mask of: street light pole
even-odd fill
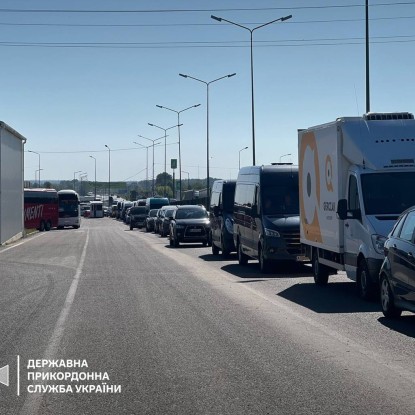
[[[182,173],[186,173],[188,176],[188,183],[187,190],[191,189],[190,188],[190,179],[189,172],[185,171],[182,171]]]
[[[96,173],[96,158],[90,155],[89,157],[94,159],[95,165],[95,175],[94,192],[94,200],[98,199],[97,198],[97,190]]]
[[[38,186],[40,189],[40,172],[42,169],[40,167],[40,153],[30,150],[27,151],[38,155],[38,169],[39,173],[38,180]],[[36,181],[36,178],[35,179]]]
[[[281,161],[282,157],[289,156],[291,156],[291,153],[286,153],[288,154],[281,155],[279,160],[281,164]]]
[[[73,185],[74,191],[76,191],[75,180],[75,175],[78,173],[82,172],[82,170],[78,171],[75,171],[74,174]]]
[[[153,144],[148,147],[153,147],[152,156],[152,196],[156,195],[155,194],[154,172],[154,146],[159,144],[161,143],[154,143],[157,141],[163,138],[164,137],[160,137],[158,138],[153,140],[153,139],[148,138],[141,135],[137,135],[137,136],[152,142]],[[138,144],[137,142],[136,144]]]
[[[190,75],[182,74],[180,72],[179,76],[181,76],[185,78],[189,78],[194,80],[205,84],[206,85],[207,93],[207,99],[206,103],[207,109],[207,129],[206,127],[207,133],[207,168],[207,199],[209,200],[210,196],[209,173],[209,86],[210,84],[225,78],[229,78],[234,76],[237,74],[235,73],[234,73],[227,75],[221,77],[208,82],[191,76]]]
[[[178,136],[179,142],[178,140],[179,148],[179,177],[180,175],[179,182],[179,187],[180,201],[182,198],[182,184],[181,171],[182,173],[181,166],[181,147],[180,126],[180,113],[190,109],[193,108],[200,106],[200,104],[195,104],[197,105],[194,105],[179,111],[163,106],[159,105],[155,106],[162,109],[164,109],[177,113],[178,134]]]
[[[108,167],[109,174],[108,185],[108,206],[110,209],[110,192],[111,174],[111,150],[108,145],[105,144],[105,146],[108,150],[109,153],[107,154],[109,155],[108,162],[109,162]]]
[[[248,146],[245,147],[239,150],[239,171],[240,169],[240,155],[242,151],[248,149]]]
[[[146,195],[148,195],[148,148],[152,146],[151,145],[147,146],[142,145],[142,144],[135,141],[132,142],[135,144],[141,146],[141,147],[146,149]]]
[[[167,135],[166,134],[167,130],[169,130],[176,127],[179,127],[184,124],[176,125],[172,126],[168,128],[164,128],[154,124],[150,123],[147,124],[149,125],[158,128],[164,131],[164,147],[165,145],[164,154],[164,196],[166,196],[167,180],[167,166],[166,159],[166,139]]]
[[[240,27],[249,31],[250,33],[250,52],[251,74],[251,108],[252,130],[252,136],[253,164],[255,167],[255,122],[254,99],[254,78],[253,55],[253,32],[258,29],[276,22],[279,21],[283,22],[287,20],[292,18],[292,15],[285,16],[266,23],[258,26],[251,29],[245,26],[239,24],[217,16],[211,15],[211,18],[217,21],[221,22],[223,21],[236,26]]]

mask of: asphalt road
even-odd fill
[[[378,304],[361,301],[355,294],[353,285],[342,273],[332,278],[327,287],[314,286],[308,267],[283,267],[272,274],[262,276],[254,260],[245,267],[237,265],[236,257],[224,260],[199,244],[169,248],[167,239],[136,229],[132,231],[122,223],[109,218],[84,220],[79,230],[66,229],[36,234],[14,245],[0,248],[0,368],[9,365],[9,386],[0,383],[0,414],[7,414],[309,414],[413,414],[415,410],[415,316],[406,312],[400,321],[389,321],[382,316]],[[72,361],[83,362],[83,367],[67,368]],[[39,367],[42,359],[59,367]],[[57,378],[74,372],[77,379]],[[4,368],[0,373],[0,381],[6,379]],[[35,381],[31,376],[44,376]]]

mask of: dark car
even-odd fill
[[[145,223],[146,232],[154,231],[155,221],[157,215],[158,209],[152,209],[148,212]]]
[[[165,206],[161,206],[163,207],[159,208],[155,219],[154,230],[155,233],[160,233],[161,225],[163,221],[164,217],[166,211],[169,206],[167,205]]]
[[[399,317],[404,309],[415,313],[415,205],[401,214],[384,245],[385,258],[380,273],[380,297],[383,314],[387,317]]]
[[[210,227],[209,215],[204,206],[196,205],[181,205],[183,206],[178,206],[171,217],[169,238],[170,246],[178,247],[181,242],[201,242],[205,246],[209,243]]]
[[[171,217],[173,216],[173,212],[178,208],[175,206],[171,206],[166,209],[163,217],[159,226],[159,233],[161,237],[165,237],[169,234]]]
[[[136,206],[129,209],[129,216],[130,230],[133,230],[135,227],[140,229],[141,228],[145,226],[145,223],[147,216],[146,206]]]

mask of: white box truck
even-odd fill
[[[362,298],[369,299],[377,293],[379,271],[384,257],[383,245],[399,214],[415,203],[415,117],[409,113],[369,113],[360,117],[343,117],[329,123],[298,131],[300,218],[300,240],[312,262],[314,281],[320,285],[327,284],[329,275],[343,269],[349,278],[357,282],[358,293]]]

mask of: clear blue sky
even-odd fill
[[[151,123],[167,128],[177,124],[177,114],[157,108],[156,104],[180,110],[199,103],[200,107],[181,113],[182,170],[190,173],[191,178],[206,178],[206,85],[178,76],[181,72],[208,82],[236,71],[236,76],[213,83],[209,87],[210,149],[210,173],[211,177],[236,178],[240,153],[241,166],[252,164],[252,146],[249,31],[210,19],[211,13],[251,28],[292,13],[292,20],[272,24],[254,32],[254,57],[256,164],[278,162],[283,154],[283,161],[297,162],[297,129],[331,121],[338,117],[365,113],[365,25],[364,0],[255,0],[151,0],[0,0],[1,93],[0,98],[0,118],[27,138],[26,149],[41,153],[42,179],[72,179],[75,171],[87,172],[89,181],[94,179],[94,156],[97,160],[97,180],[108,181],[108,153],[105,143],[111,148],[111,180],[142,180],[146,178],[146,150],[133,144],[135,140],[145,145],[151,144],[137,134],[154,139],[163,135],[163,131],[147,125]],[[414,111],[415,1],[370,0],[371,111]],[[178,135],[176,127],[168,132],[166,151],[168,172],[171,158],[178,158]],[[25,153],[25,179],[34,179],[39,157],[35,154]],[[155,175],[164,171],[164,139],[163,144],[155,148]],[[149,177],[151,177],[152,153],[149,148]]]

